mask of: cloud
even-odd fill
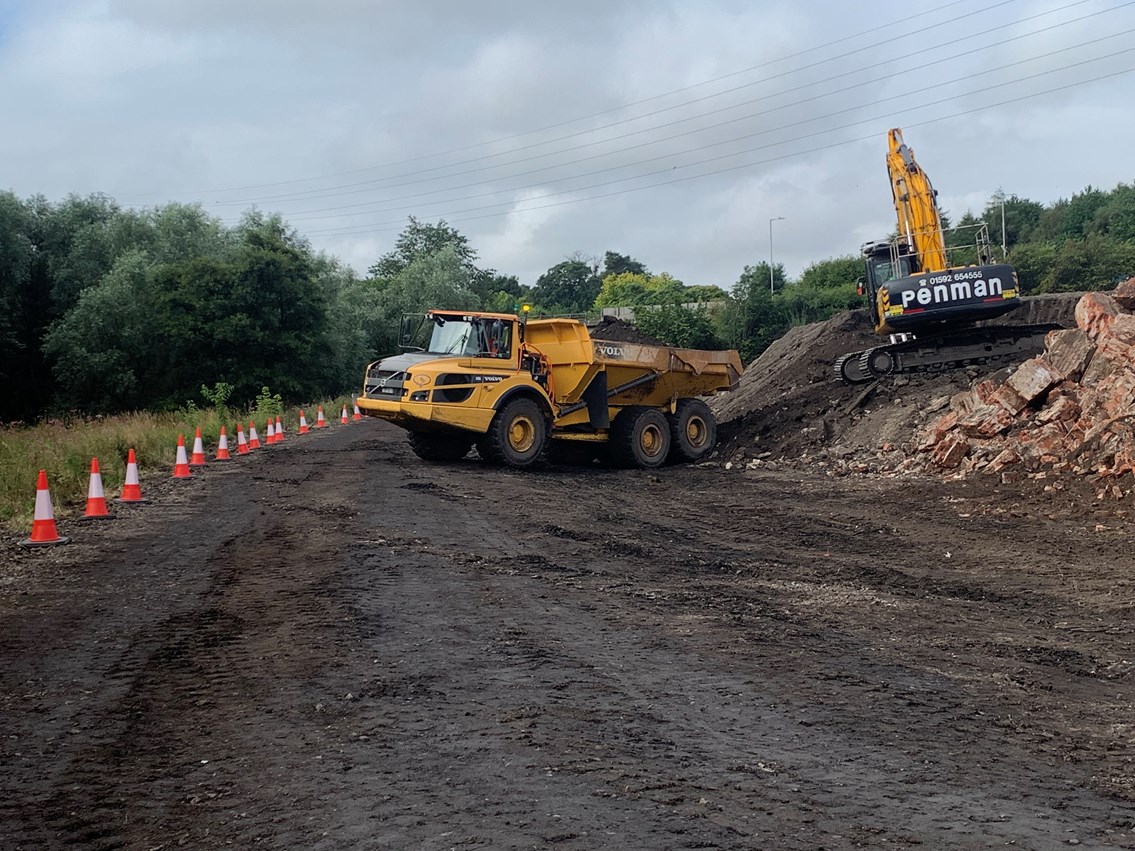
[[[281,213],[313,242],[361,271],[391,247],[409,215],[448,221],[465,233],[485,264],[529,282],[569,254],[619,251],[692,283],[730,283],[768,253],[768,218],[775,216],[775,257],[793,276],[813,261],[851,253],[894,227],[883,157],[887,128],[900,126],[956,218],[1000,188],[1046,203],[1092,184],[1108,187],[1132,177],[1116,143],[1135,132],[1131,73],[1088,84],[1091,76],[1135,67],[1121,33],[1135,27],[1135,10],[1089,4],[1034,18],[1059,6],[1026,0],[990,9],[980,0],[910,9],[833,2],[596,0],[549,4],[518,0],[392,2],[280,0],[44,0],[19,6],[0,34],[0,110],[19,118],[0,139],[10,188],[22,195],[101,191],[131,205],[197,201],[229,222],[250,206]],[[1068,51],[1062,49],[1109,33],[1116,40]],[[1061,70],[1032,82],[1022,76],[1053,67]],[[1077,70],[1063,67],[1085,57],[1093,62]],[[1019,59],[1026,64],[980,74]]]

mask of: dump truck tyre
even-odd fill
[[[678,462],[696,462],[705,457],[713,448],[716,442],[716,421],[708,406],[700,399],[683,399],[678,401],[674,414],[667,417],[671,436],[671,460]]]
[[[489,460],[512,467],[526,467],[534,463],[542,457],[547,447],[549,430],[547,419],[540,405],[532,398],[515,398],[504,405],[494,417],[488,431],[478,444],[479,453]]]
[[[632,406],[619,413],[613,424],[610,437],[612,458],[618,466],[625,467],[657,468],[665,462],[669,453],[671,442],[670,429],[665,416],[659,411],[649,407]]]
[[[455,462],[464,458],[473,444],[473,440],[451,434],[430,434],[414,432],[409,432],[408,436],[411,449],[421,459],[432,462]]]

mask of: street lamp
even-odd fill
[[[769,219],[769,254],[770,294],[774,294],[773,251],[773,222],[786,219],[780,216]]]
[[[1005,210],[1005,203],[1006,197],[1003,189],[999,187],[998,192],[996,196],[1000,202],[1002,247],[1003,255],[1003,259],[1007,257],[1007,244],[1006,233]]]

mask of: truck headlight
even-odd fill
[[[427,401],[429,391],[419,390],[410,394],[409,401],[412,402],[423,402]]]

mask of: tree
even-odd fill
[[[1005,243],[1009,247],[1031,240],[1041,218],[1044,208],[1042,204],[1013,195],[1004,198]],[[984,221],[989,225],[991,240],[997,244],[1001,243],[1002,200],[998,197],[993,197],[986,205],[982,214]]]
[[[1058,247],[1050,267],[1044,276],[1038,288],[1038,292],[1070,292],[1092,290],[1107,290],[1135,274],[1135,243],[1099,236],[1092,236],[1084,240],[1067,240]]]
[[[580,258],[576,257],[564,261],[550,268],[538,278],[532,291],[532,299],[543,308],[558,312],[581,313],[590,310],[599,293],[601,283],[594,266],[590,265]]]
[[[788,327],[776,316],[768,282],[768,263],[763,263],[756,266],[746,266],[734,287],[722,318],[723,337],[728,346],[739,350],[743,360],[748,361],[762,351]]]
[[[1017,272],[1020,289],[1023,294],[1033,294],[1039,291],[1056,258],[1057,248],[1055,244],[1044,242],[1030,242],[1013,246],[1009,253],[1008,259]]]
[[[628,272],[605,276],[594,304],[595,308],[624,306],[655,305],[682,302],[684,289],[682,282],[665,273],[654,276]]]
[[[1135,186],[1119,184],[1102,206],[1098,207],[1088,229],[1089,234],[1112,237],[1120,240],[1131,241],[1135,240]]]
[[[424,312],[432,308],[445,309],[478,309],[481,303],[477,293],[471,288],[467,266],[453,247],[446,247],[434,253],[417,258],[396,274],[382,291],[381,296],[386,316],[392,327],[397,325],[403,313]]]
[[[415,216],[410,216],[408,225],[397,238],[394,250],[385,255],[369,268],[368,273],[375,278],[389,280],[417,260],[434,255],[445,249],[450,249],[458,260],[470,273],[470,282],[477,271],[475,264],[477,254],[469,245],[467,239],[443,220],[439,220],[437,224],[422,223]]]
[[[635,312],[635,324],[643,333],[666,344],[683,348],[702,349],[717,349],[721,347],[721,341],[715,329],[710,314],[705,307],[689,308],[676,304],[665,304],[657,306],[648,306]]]
[[[799,281],[799,286],[814,289],[856,288],[856,281],[864,275],[864,265],[861,257],[849,256],[838,257],[812,263],[804,270]]]
[[[628,256],[609,251],[604,254],[604,268],[600,277],[604,279],[612,275],[631,274],[649,277],[650,273],[644,264]]]
[[[95,412],[110,412],[143,408],[154,401],[155,382],[163,382],[162,365],[154,362],[153,327],[159,310],[150,278],[152,261],[144,251],[124,253],[98,284],[83,291],[76,306],[52,326],[45,336],[43,350],[53,361],[53,371],[60,394],[59,403],[69,408]]]

